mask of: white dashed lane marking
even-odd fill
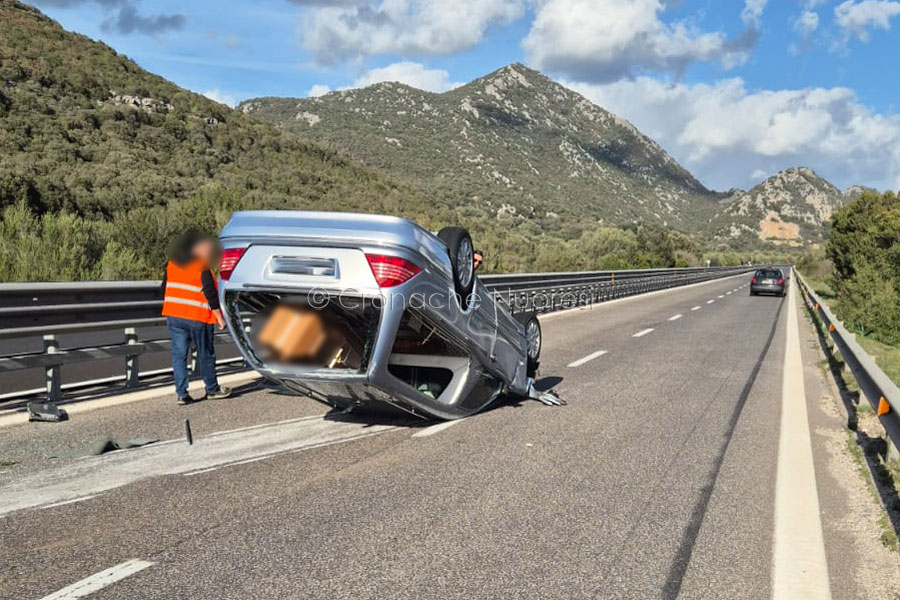
[[[724,295],[719,295],[718,297],[719,299],[723,299],[724,297]]]
[[[568,365],[567,364],[568,368],[575,368],[580,366],[590,361],[605,355],[608,351],[602,350],[599,351],[595,352],[573,362]]]
[[[701,309],[701,306],[695,306],[691,308],[691,311],[696,311]]]
[[[707,300],[707,304],[711,304],[715,302],[716,301],[712,299],[708,301]]]
[[[151,562],[136,559],[132,559],[90,576],[56,592],[46,596],[40,600],[73,600],[85,597],[114,583],[137,573],[155,564]]]
[[[682,318],[683,315],[681,314],[677,314],[667,319],[670,321],[675,321],[681,318]]]
[[[644,336],[650,333],[655,330],[653,328],[650,328],[643,330],[634,334],[633,337],[635,338],[639,338]]]

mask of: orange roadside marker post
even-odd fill
[[[835,331],[835,326],[832,324],[830,324],[828,329],[830,333]]]
[[[889,413],[891,408],[890,405],[883,396],[879,399],[879,404],[877,410],[877,414],[879,417]]]

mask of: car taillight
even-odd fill
[[[785,279],[781,278],[777,281],[778,285],[782,285],[784,284],[784,280]]]
[[[757,279],[755,277],[751,278],[751,284],[755,284],[757,283]]]
[[[229,280],[230,277],[247,249],[246,247],[242,247],[238,248],[230,248],[223,251],[219,264],[219,275],[222,280]]]
[[[371,254],[365,254],[379,287],[386,288],[393,287],[404,283],[410,279],[421,271],[419,267],[411,262],[399,257],[394,256]]]

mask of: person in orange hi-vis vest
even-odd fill
[[[162,313],[166,321],[172,344],[172,363],[178,404],[185,405],[207,398],[215,399],[228,397],[231,393],[230,389],[220,386],[217,380],[213,325],[217,324],[220,330],[225,329],[225,322],[219,302],[216,281],[210,265],[217,253],[218,245],[214,239],[190,234],[183,239],[167,264],[162,286],[164,297]],[[198,365],[202,374],[206,392],[205,397],[196,399],[190,396],[188,389],[189,377],[187,363],[191,345],[196,348]]]

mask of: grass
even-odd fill
[[[895,384],[900,385],[900,348],[893,346],[871,339],[857,333],[856,337],[858,342],[867,353],[873,357],[878,365]]]
[[[848,430],[846,445],[848,451],[853,458],[859,473],[876,502],[881,503],[879,493],[876,489],[870,476],[870,471],[866,459],[853,431]],[[877,520],[877,524],[881,532],[879,537],[883,545],[896,553],[900,547],[897,534],[892,526],[890,518],[886,510],[881,510],[882,513]],[[888,485],[894,489],[896,479],[892,476],[891,467],[883,466],[871,474],[878,479],[880,485]],[[900,464],[893,467],[900,471]],[[884,507],[889,511],[889,507]]]
[[[825,278],[804,273],[804,278],[814,292],[824,299],[832,299],[836,297],[835,291],[832,288],[829,283]]]

